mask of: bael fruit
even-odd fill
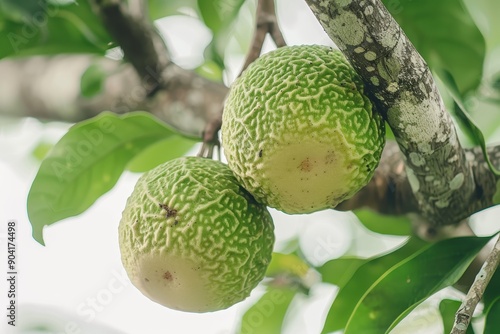
[[[257,203],[251,195],[241,187],[228,167],[224,163],[197,157],[184,157],[167,162],[146,173],[140,178],[127,202],[119,227],[119,238],[122,261],[131,281],[141,292],[154,301],[173,309],[194,312],[206,312],[224,309],[246,298],[263,277],[271,258],[274,239],[274,228],[272,219],[265,206]]]
[[[232,85],[224,107],[222,130],[222,143],[229,166],[242,184],[258,201],[287,213],[307,213],[333,207],[353,195],[370,180],[379,161],[385,141],[385,131],[383,119],[374,109],[369,99],[365,96],[362,80],[340,52],[324,46],[292,46],[278,49],[262,56],[252,63]]]

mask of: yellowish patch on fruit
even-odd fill
[[[365,95],[362,81],[340,52],[324,46],[294,46],[280,48],[259,58],[233,83],[224,107],[222,130],[222,142],[229,166],[246,189],[259,201],[287,213],[306,213],[334,207],[339,203],[353,195],[370,180],[379,161],[385,141],[384,123],[380,115],[374,111],[371,102]]]
[[[265,161],[267,166],[262,169],[267,171],[265,176],[269,181],[269,187],[273,193],[281,199],[282,206],[289,207],[299,207],[312,210],[316,209],[316,203],[332,203],[344,198],[346,193],[350,191],[342,181],[353,173],[359,173],[354,165],[346,166],[343,155],[336,155],[335,150],[331,145],[323,145],[316,143],[298,143],[287,145],[287,149],[279,150]],[[333,180],[325,186],[324,179]],[[301,195],[297,196],[298,191]]]
[[[257,202],[238,182],[227,166],[219,162],[201,158],[190,157],[172,160],[144,174],[139,180],[127,202],[119,227],[119,240],[123,264],[133,284],[149,298],[161,304],[174,309],[193,312],[206,312],[224,309],[246,298],[263,277],[270,261],[274,242],[274,226],[270,215],[265,206]]]

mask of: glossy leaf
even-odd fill
[[[328,313],[322,333],[328,333],[337,331],[345,328],[349,319],[357,304],[357,301],[361,299],[367,290],[386,272],[393,266],[409,257],[427,245],[424,241],[416,238],[410,238],[403,246],[385,255],[367,260],[366,263],[360,265],[353,275],[348,279],[346,284],[341,288],[334,301]],[[337,281],[345,282],[342,278]]]
[[[88,1],[68,2],[59,5],[51,2],[37,1],[35,5],[31,0],[29,8],[29,15],[21,20],[9,15],[0,15],[0,59],[10,56],[45,55],[67,53],[92,53],[103,54],[110,46],[111,38],[104,28],[100,20],[91,9]],[[25,10],[23,15],[28,15]]]
[[[409,218],[405,216],[397,216],[383,215],[370,210],[363,209],[353,211],[360,221],[365,227],[374,232],[382,234],[397,235],[406,236],[411,235],[412,231],[411,222]]]
[[[370,334],[387,333],[412,310],[423,301],[438,291],[455,283],[462,275],[477,254],[491,238],[487,237],[463,237],[444,240],[423,248],[411,256],[398,263],[384,273],[364,294],[357,304],[345,328],[345,334],[363,333]]]
[[[252,306],[246,311],[242,318],[237,334],[272,334],[281,333],[284,318],[289,306],[297,291],[296,289],[283,287],[282,288],[270,286],[262,297]]]
[[[443,325],[444,329],[443,333],[450,333],[453,327],[455,319],[455,315],[461,305],[461,302],[455,300],[445,299],[440,302],[439,306],[439,310],[443,321]],[[466,334],[474,334],[474,331],[471,325],[467,329]]]
[[[113,187],[129,162],[144,149],[157,142],[172,136],[172,130],[148,113],[142,112],[129,113],[123,116],[118,116],[112,113],[106,112],[93,118],[77,124],[70,128],[49,153],[42,163],[32,184],[28,197],[28,214],[33,230],[33,238],[43,245],[43,228],[60,220],[80,214],[88,208],[102,195]]]
[[[169,137],[150,146],[145,149],[132,159],[127,166],[127,169],[133,172],[145,172],[167,161],[184,155],[195,145],[196,141],[188,138],[173,134]]]
[[[486,47],[484,38],[469,13],[464,7],[461,0],[421,0],[417,1],[411,0],[402,0],[398,1],[384,0],[384,3],[403,29],[416,48],[433,70],[442,69],[451,73],[455,79],[461,93],[475,89],[479,85],[482,75]]]
[[[500,326],[500,297],[499,297],[492,302],[490,307],[487,309],[486,314],[486,318],[485,325],[484,334],[496,334],[499,332]]]
[[[81,95],[88,98],[92,97],[98,94],[102,91],[103,86],[107,76],[105,71],[100,65],[96,64],[92,64],[85,70],[81,77],[80,83],[80,87]]]
[[[328,283],[334,284],[340,288],[343,288],[349,281],[358,269],[369,260],[360,258],[352,257],[345,257],[343,258],[335,259],[327,262],[317,269],[322,276],[322,281]]]

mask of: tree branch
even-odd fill
[[[484,292],[500,263],[500,237],[496,243],[490,254],[484,263],[481,269],[477,275],[474,282],[470,288],[456,315],[455,322],[451,332],[451,334],[465,334],[473,315],[475,309],[477,305],[481,300]]]
[[[160,88],[163,84],[164,79],[161,74],[172,63],[168,57],[168,51],[161,37],[152,24],[150,23],[142,9],[137,11],[135,15],[126,7],[124,1],[118,0],[90,0],[94,10],[101,18],[105,27],[118,44],[122,49],[127,60],[133,65],[139,76],[147,85],[148,95],[152,94]]]
[[[313,0],[306,0],[312,10],[330,37],[343,52],[363,79],[376,109],[384,115],[394,134],[405,159],[407,177],[416,199],[421,214],[434,225],[455,224],[473,213],[468,209],[476,191],[472,170],[459,143],[450,115],[446,111],[432,76],[426,64],[380,0],[356,1],[330,0],[325,1]]]
[[[80,121],[94,116],[105,110],[123,113],[135,110],[148,110],[185,134],[200,138],[207,123],[215,117],[219,116],[223,100],[228,89],[221,84],[202,79],[192,72],[181,69],[173,64],[169,65],[161,75],[168,88],[162,88],[152,97],[147,97],[144,82],[130,65],[108,59],[85,56],[57,56],[55,57],[35,57],[11,60],[3,60],[0,64],[0,114],[18,117],[27,116],[50,120],[73,122]],[[419,212],[419,203],[411,188],[404,165],[404,161],[397,146],[393,143],[388,143],[374,177],[368,185],[352,198],[339,205],[336,209],[345,210],[367,207],[379,212],[389,214],[403,214]],[[449,216],[461,217],[479,211],[492,205],[492,198],[496,189],[495,178],[484,162],[480,148],[466,150],[467,163],[472,171],[472,178],[476,184],[473,194],[461,204],[457,214],[453,212]],[[99,95],[90,99],[82,98],[79,93],[79,82],[81,74],[93,62],[98,62],[110,74],[105,83],[104,91]],[[495,165],[500,166],[500,147],[492,147],[488,150]],[[450,163],[444,162],[445,167]]]
[[[156,29],[147,17],[146,12],[142,6],[136,15],[131,10],[123,0],[91,0],[94,9],[101,18],[105,26],[112,36],[124,51],[125,57],[133,66],[139,76],[143,90],[142,94],[137,94],[141,105],[147,110],[158,109],[162,119],[185,134],[202,138],[205,124],[219,117],[217,110],[221,108],[223,99],[227,90],[223,85],[214,83],[198,76],[191,72],[183,70],[170,61],[165,43]],[[204,104],[209,104],[207,108]]]
[[[396,143],[392,141],[388,141],[382,155],[381,161],[372,178],[367,185],[351,198],[339,204],[335,210],[347,211],[362,208],[369,208],[379,213],[391,215],[420,214],[420,208],[412,189],[404,166],[405,161]],[[486,163],[482,151],[479,147],[464,150],[466,158],[472,170],[476,193],[471,197],[467,208],[461,208],[468,212],[474,213],[493,206],[493,197],[496,191],[496,179]],[[495,165],[500,165],[500,145],[488,147],[487,151]],[[432,228],[437,226],[431,223]]]
[[[273,0],[258,0],[256,15],[255,29],[251,45],[242,68],[239,75],[254,61],[260,56],[266,35],[269,33],[273,39],[277,47],[281,47],[286,45],[285,41],[282,34],[277,21],[275,5]],[[213,147],[215,145],[219,146],[217,135],[222,125],[222,116],[223,108],[222,105],[218,116],[213,118],[212,121],[207,124],[203,133],[203,144],[198,155],[201,156],[211,156]]]

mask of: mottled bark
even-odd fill
[[[412,189],[406,171],[404,158],[395,142],[388,141],[384,150],[380,164],[376,170],[372,179],[363,189],[351,198],[339,204],[335,209],[344,211],[357,209],[366,207],[383,214],[393,215],[412,214],[421,214],[420,208]],[[463,150],[471,169],[475,183],[475,192],[468,203],[468,207],[463,207],[459,209],[470,214],[480,211],[493,205],[492,199],[496,191],[496,179],[484,159],[482,150],[478,147]],[[487,151],[495,165],[500,165],[500,146],[490,146]],[[419,219],[419,223],[424,229],[433,228],[437,226]],[[425,236],[429,233],[425,231],[418,234],[426,239],[433,239],[437,236]]]
[[[445,109],[443,102],[427,65],[380,0],[355,1],[349,0],[306,0],[312,10],[330,37],[343,52],[364,80],[372,100],[379,111],[383,114],[394,133],[405,160],[407,178],[417,202],[419,213],[435,226],[457,223],[471,214],[472,203],[477,201],[478,192],[472,171],[472,167],[459,143],[454,126],[449,113]]]

